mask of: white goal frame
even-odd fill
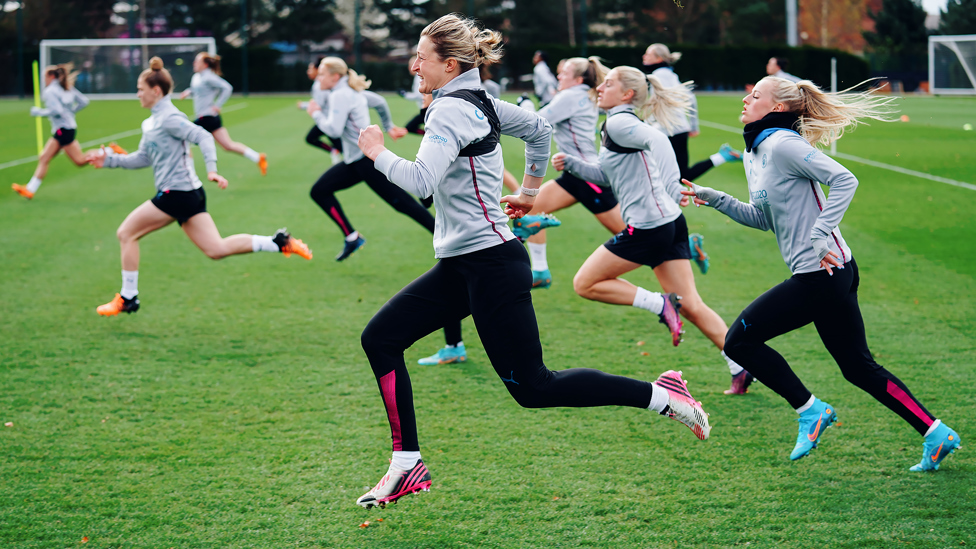
[[[957,35],[947,36],[931,35],[928,39],[928,73],[930,89],[930,93],[942,95],[976,95],[976,68],[968,66],[962,59],[963,55],[955,45],[956,42],[963,41],[969,41],[976,42],[976,35]],[[972,86],[972,89],[958,88],[940,88],[936,87],[935,70],[935,50],[936,44],[942,44],[955,54],[959,59],[961,65]]]
[[[108,39],[66,39],[44,40],[40,41],[40,64],[41,70],[50,64],[50,48],[61,46],[113,46],[117,47],[134,46],[145,47],[159,45],[199,45],[206,46],[209,54],[215,55],[217,51],[215,38],[211,37],[175,37],[173,38],[130,38]],[[85,95],[92,99],[132,99],[136,98],[136,93],[92,93]],[[148,64],[148,59],[144,60]]]

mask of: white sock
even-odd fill
[[[650,403],[648,409],[659,413],[663,413],[668,404],[669,398],[667,390],[652,382],[653,390]]]
[[[714,166],[718,166],[727,162],[725,159],[720,153],[714,153],[709,157]]]
[[[647,310],[656,314],[662,314],[664,307],[664,297],[662,294],[655,292],[651,292],[638,286],[633,306]]]
[[[256,163],[260,160],[260,154],[252,149],[248,147],[244,151],[243,155],[249,160]]]
[[[122,270],[122,276],[123,284],[120,293],[121,296],[126,299],[133,299],[138,293],[138,271],[130,271]]]
[[[401,470],[411,470],[421,458],[421,455],[419,451],[394,451],[392,456],[391,465]]]
[[[463,347],[463,341],[458,341],[455,345],[447,344],[446,343],[445,348],[450,348]]]
[[[941,420],[937,419],[929,426],[929,427],[924,436],[926,437],[930,435],[936,429],[941,425]]]
[[[42,179],[36,177],[32,177],[26,187],[31,193],[35,193],[42,184]]]
[[[537,271],[543,271],[548,270],[546,247],[545,243],[540,244],[529,242],[528,246],[531,258],[532,270]]]
[[[736,363],[736,362],[727,356],[723,349],[723,351],[721,351],[721,355],[726,361],[730,370],[731,375],[735,376],[739,373],[745,369]]]
[[[273,242],[273,237],[271,236],[252,235],[252,252],[280,252],[279,246]]]
[[[359,238],[359,234],[358,231],[354,231],[345,237],[345,241],[349,242],[353,242],[355,241]]]
[[[799,408],[795,409],[798,414],[801,414],[807,410],[812,407],[817,397],[811,394],[811,396],[807,402]]]

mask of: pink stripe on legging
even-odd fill
[[[902,404],[916,415],[920,419],[924,422],[926,426],[930,426],[935,421],[924,413],[915,400],[899,387],[890,380],[887,380],[887,392],[898,400]]]
[[[395,390],[395,370],[381,377],[380,380],[381,391],[386,408],[392,432],[393,446],[393,451],[402,451],[402,440],[400,422],[396,401]]]
[[[336,208],[332,206],[329,211],[330,214],[333,218],[339,225],[346,236],[352,233],[346,226],[343,221]]]

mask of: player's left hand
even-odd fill
[[[318,112],[322,110],[315,100],[309,100],[306,110],[309,115],[311,116]]]
[[[701,134],[699,130],[693,130],[689,132],[689,137],[696,137]]]
[[[217,183],[218,188],[222,189],[226,189],[228,185],[228,181],[223,177],[216,172],[208,172],[208,180],[212,181]]]
[[[558,171],[564,171],[565,167],[565,163],[566,153],[559,152],[551,157],[551,163],[554,169]]]
[[[219,116],[221,112],[221,108],[216,106],[212,107],[212,109],[214,116]]]
[[[531,197],[521,194],[516,195],[510,195],[504,196],[500,199],[500,203],[506,204],[504,211],[511,219],[517,219],[522,217],[530,212],[533,206],[536,197]]]
[[[393,140],[397,140],[405,136],[409,132],[405,128],[393,126],[387,133]]]

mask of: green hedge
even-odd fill
[[[798,48],[758,46],[728,46],[724,47],[689,45],[677,45],[670,48],[683,54],[682,59],[675,64],[674,69],[683,81],[694,80],[698,90],[743,90],[746,84],[754,83],[766,75],[765,67],[769,57],[784,56],[790,59],[790,73],[809,79],[824,88],[830,87],[830,58],[836,56],[838,63],[838,85],[841,90],[868,79],[870,73],[868,62],[861,58],[845,52],[808,46]],[[542,49],[548,53],[550,68],[554,69],[559,59],[579,55],[579,49],[565,45],[537,45],[530,48],[508,48],[503,62],[510,76],[532,73],[531,59],[535,50]],[[643,48],[593,46],[588,49],[588,54],[600,56],[609,66],[626,65],[642,68]]]

